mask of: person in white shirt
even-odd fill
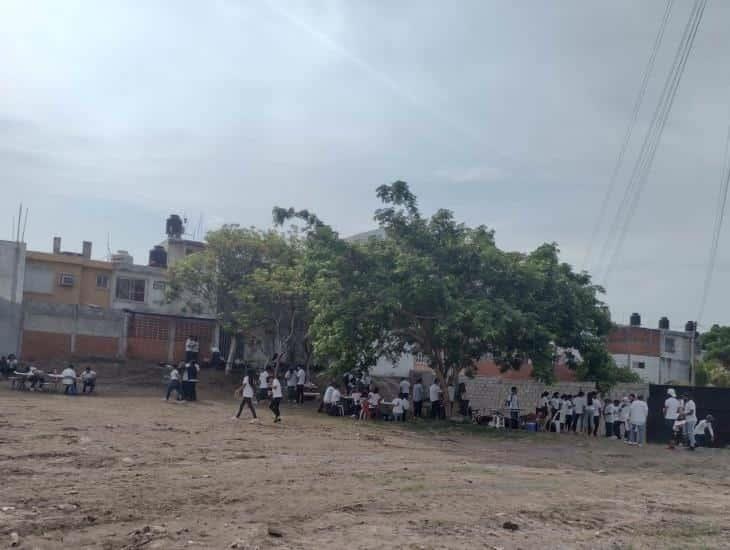
[[[291,367],[289,367],[286,372],[285,377],[287,388],[287,399],[289,403],[293,403],[296,399],[296,390],[297,382],[296,371]]]
[[[664,429],[664,435],[668,443],[669,448],[673,448],[672,442],[673,438],[673,426],[679,415],[681,405],[679,400],[677,399],[675,390],[672,388],[667,389],[667,397],[664,403],[663,411],[665,428]]]
[[[267,366],[259,375],[259,380],[258,401],[265,401],[268,397],[268,390],[269,388],[268,381],[271,375]]]
[[[254,389],[251,383],[252,375],[248,374],[243,378],[241,386],[236,391],[236,395],[242,395],[242,400],[239,409],[234,419],[239,419],[245,405],[248,406],[253,418],[252,417],[251,423],[255,423],[257,419],[256,411],[253,404],[254,393]]]
[[[300,364],[296,372],[296,402],[300,405],[304,403],[304,388],[306,380],[306,372]]]
[[[360,401],[362,397],[362,393],[359,386],[356,386],[351,395],[352,399],[353,406],[352,411],[352,418],[358,418],[360,415]]]
[[[615,429],[618,416],[619,405],[619,401],[615,399],[612,403],[609,398],[604,408],[605,434],[607,438],[618,437],[615,432]]]
[[[398,397],[394,398],[392,403],[393,411],[393,415],[394,421],[402,421],[404,412],[403,408],[403,404],[404,400]]]
[[[77,395],[77,376],[76,372],[73,367],[73,365],[68,365],[62,372],[62,383],[64,386],[64,394],[69,395]]]
[[[630,443],[636,445],[641,446],[645,441],[645,433],[648,414],[648,407],[641,394],[631,403],[629,410],[629,421],[631,425],[631,439]]]
[[[595,392],[588,392],[585,398],[585,406],[583,416],[583,427],[587,434],[590,435],[593,433],[593,428],[595,404]]]
[[[442,391],[438,383],[438,379],[435,379],[429,388],[429,396],[431,411],[431,418],[434,419],[439,418],[443,418],[442,408],[441,403],[441,395]]]
[[[192,362],[194,358],[194,354],[195,342],[194,338],[191,334],[185,341],[185,362],[188,363]]]
[[[182,398],[182,393],[180,383],[180,374],[177,368],[173,366],[169,366],[170,370],[169,376],[170,380],[167,387],[167,391],[165,400],[168,401],[172,392],[175,391],[176,395],[176,400],[181,402]]]
[[[572,431],[577,432],[583,430],[583,420],[586,404],[586,398],[584,393],[581,389],[577,395],[573,397],[573,401]]]
[[[334,416],[339,416],[340,411],[339,406],[342,397],[342,393],[338,387],[334,387],[330,400],[330,408],[329,413]]]
[[[560,431],[570,431],[572,424],[572,395],[563,395],[561,400],[560,419]]]
[[[89,388],[89,393],[93,393],[95,386],[97,375],[90,367],[86,367],[86,368],[82,373],[81,377],[83,385],[82,389],[82,393],[86,393],[87,388]]]
[[[368,402],[369,408],[371,412],[371,417],[378,420],[380,411],[379,404],[380,406],[381,397],[377,387],[373,387],[372,392],[370,392],[368,398]]]
[[[268,379],[268,383],[271,387],[272,397],[269,407],[274,415],[274,422],[276,423],[281,422],[280,409],[280,404],[283,396],[282,393],[282,389],[280,381],[276,378],[272,376]]]
[[[405,378],[401,378],[399,385],[399,397],[402,399],[409,399],[410,395],[410,388],[411,386],[409,381]]]
[[[413,387],[413,401],[414,409],[413,413],[414,417],[422,417],[422,408],[424,397],[424,389],[421,377],[416,382]]]
[[[714,437],[713,423],[714,419],[712,415],[707,415],[707,417],[699,422],[696,426],[694,430],[695,447],[691,447],[692,451],[697,446],[703,446],[701,447],[710,446],[714,441]]]
[[[631,400],[629,396],[623,398],[619,408],[619,428],[616,434],[620,440],[622,436],[621,429],[623,429],[623,439],[628,442],[629,438],[630,430],[629,420],[630,406]]]
[[[510,417],[509,427],[512,429],[519,429],[520,406],[519,401],[517,395],[517,387],[511,387],[510,394],[506,402],[506,406],[509,411]]]
[[[593,421],[593,436],[597,437],[598,432],[600,424],[600,420],[603,412],[604,405],[597,392],[594,392],[594,407],[593,412],[594,416]]]
[[[691,396],[687,394],[684,397],[683,413],[685,418],[684,431],[685,438],[689,445],[690,450],[695,448],[695,442],[694,432],[697,422],[697,418],[696,405]]]

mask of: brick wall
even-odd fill
[[[24,330],[22,340],[23,360],[30,361],[64,358],[68,358],[71,353],[71,336],[67,334],[29,330]]]
[[[84,335],[80,334],[75,336],[75,346],[74,355],[81,357],[93,357],[114,358],[118,356],[119,346],[119,338],[99,336]]]

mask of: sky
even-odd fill
[[[729,2],[709,2],[646,187],[608,279],[600,252],[692,7],[676,1],[604,227],[597,239],[590,239],[666,3],[662,1],[433,1],[239,0],[129,2],[107,1],[4,0],[0,5],[0,238],[9,239],[19,202],[30,209],[25,237],[30,249],[51,251],[53,235],[62,236],[64,249],[80,251],[82,240],[93,240],[95,258],[105,258],[108,248],[130,250],[138,263],[145,262],[149,248],[164,239],[164,221],[171,212],[187,215],[189,232],[199,235],[224,223],[269,227],[272,206],[309,208],[345,236],[374,228],[375,187],[400,179],[409,182],[424,213],[449,208],[460,221],[493,227],[500,247],[527,252],[544,242],[558,242],[564,259],[604,284],[614,320],[626,323],[631,312],[640,312],[647,327],[666,314],[675,329],[698,315],[723,167],[730,109],[730,73],[727,69]],[[724,291],[730,269],[729,229],[723,229],[713,282],[700,327],[730,322],[730,294]]]

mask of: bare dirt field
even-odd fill
[[[730,453],[721,450],[669,451],[656,445],[637,449],[618,442],[548,434],[495,435],[482,429],[363,423],[316,414],[311,408],[284,407],[284,423],[275,426],[265,407],[260,407],[261,425],[230,420],[237,404],[232,397],[186,404],[164,403],[159,394],[103,393],[92,397],[11,392],[4,385],[0,392],[0,547],[10,546],[17,532],[19,548],[332,548],[730,548]]]

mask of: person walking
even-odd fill
[[[680,403],[676,396],[676,391],[672,388],[667,389],[667,397],[665,400],[663,409],[664,421],[664,436],[667,441],[668,448],[673,450],[673,426],[679,415],[680,409]]]
[[[705,419],[701,420],[696,426],[694,431],[695,447],[691,448],[693,451],[697,446],[704,447],[710,447],[714,442],[715,436],[712,424],[714,420],[713,416],[708,414]]]
[[[695,447],[695,429],[697,422],[697,418],[696,405],[691,395],[685,393],[684,398],[683,413],[685,418],[684,431],[685,439],[688,443],[688,448],[693,451]]]
[[[245,406],[248,406],[252,416],[250,423],[255,423],[258,421],[255,408],[253,404],[254,393],[254,389],[251,383],[252,378],[250,374],[243,377],[241,386],[236,390],[235,395],[240,395],[242,399],[237,413],[233,419],[239,419],[242,412]]]
[[[306,380],[306,373],[302,365],[299,366],[296,372],[296,402],[301,405],[304,403],[304,387]]]
[[[421,377],[416,382],[413,387],[413,413],[414,417],[422,418],[422,408],[424,397],[424,390],[423,383]]]
[[[181,402],[182,398],[182,392],[180,384],[180,374],[177,368],[173,366],[170,371],[169,376],[170,379],[168,383],[167,389],[166,396],[165,400],[168,401],[172,392],[175,391],[176,395],[176,400]]]
[[[597,437],[600,424],[600,420],[603,413],[604,405],[603,400],[601,400],[598,393],[594,391],[594,407],[593,430],[593,436]]]
[[[276,423],[281,422],[280,408],[280,404],[283,396],[281,384],[277,377],[269,377],[269,384],[271,388],[272,398],[269,407],[274,415],[274,422]]]
[[[648,414],[648,407],[642,395],[638,395],[635,400],[631,403],[629,413],[629,419],[631,426],[631,437],[630,444],[642,446],[645,441],[646,425]]]

